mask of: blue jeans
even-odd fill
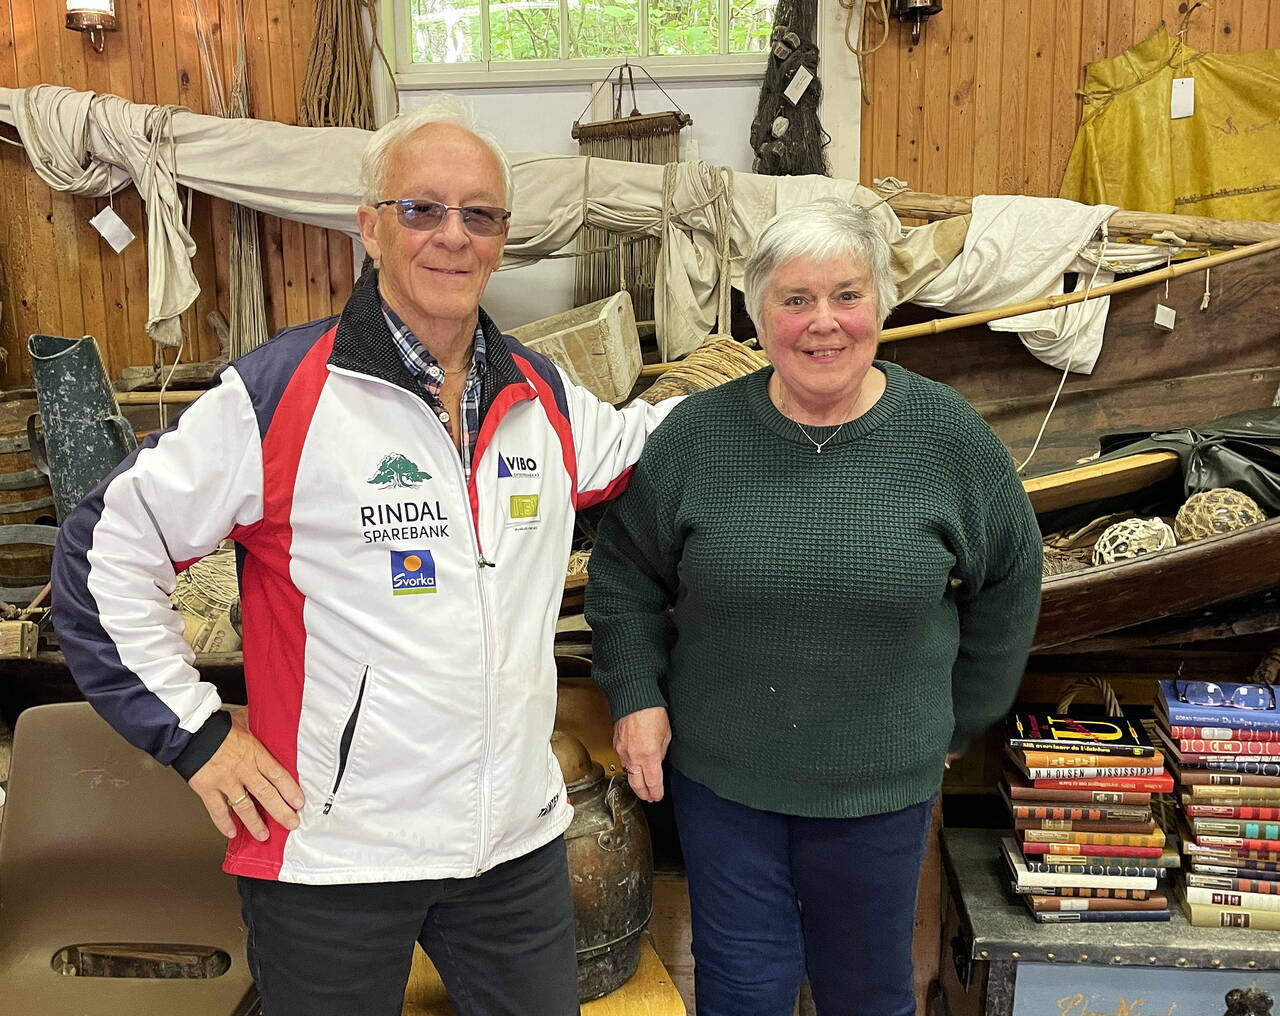
[[[891,813],[848,819],[808,818],[758,810],[726,800],[672,768],[670,788],[689,881],[697,1016],[791,1016],[801,978],[807,972],[819,1016],[915,1016],[912,949],[917,883],[934,800]]]

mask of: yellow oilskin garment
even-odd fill
[[[1059,195],[1086,204],[1112,204],[1126,209],[1261,221],[1280,221],[1280,49],[1228,54],[1202,53],[1187,46],[1161,26],[1153,35],[1120,56],[1088,65],[1083,116]],[[1171,92],[1178,78],[1193,78],[1193,110],[1190,116],[1171,118]]]

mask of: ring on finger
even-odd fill
[[[247,791],[239,797],[228,802],[231,807],[236,807],[250,796]]]
[[[638,769],[632,769],[625,766],[624,765],[623,770],[628,776],[643,775],[642,770]]]

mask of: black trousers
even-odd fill
[[[242,877],[237,880],[247,929],[249,966],[262,998],[264,1016],[399,1016],[416,940],[438,969],[457,1016],[577,1016],[575,921],[569,889],[564,840],[559,839],[474,878],[340,885],[303,885]]]

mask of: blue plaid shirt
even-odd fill
[[[440,398],[446,372],[383,299],[382,309],[396,346],[408,370],[421,382],[427,402],[448,431],[450,415]],[[473,356],[461,402],[460,451],[464,472],[470,477],[472,460],[480,428],[480,411],[483,375],[486,367],[486,342],[483,330],[477,321],[474,339]]]

